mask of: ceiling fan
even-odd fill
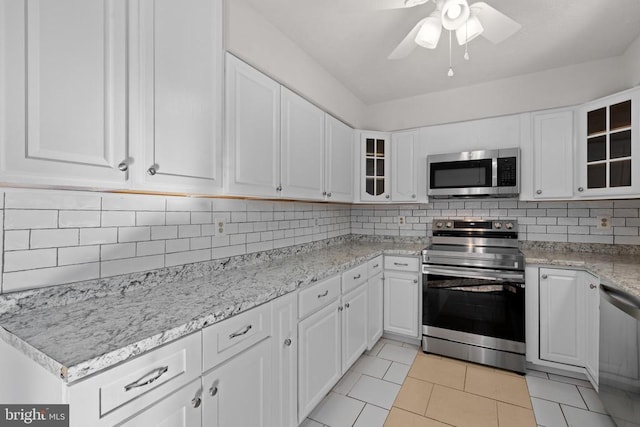
[[[388,59],[400,59],[409,55],[417,45],[430,49],[435,49],[438,44],[443,29],[450,31],[449,37],[451,50],[451,36],[454,31],[459,45],[465,45],[472,40],[481,35],[494,44],[502,42],[520,29],[521,25],[501,12],[482,1],[469,5],[467,0],[404,0],[403,4],[397,6],[401,8],[410,8],[432,1],[436,4],[436,9],[428,16],[419,21],[388,57]],[[453,71],[450,65],[449,76],[453,75]],[[465,47],[465,59],[468,59],[468,53]]]

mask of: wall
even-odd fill
[[[623,56],[625,63],[625,68],[628,74],[629,87],[640,85],[640,35],[629,47],[626,51]]]
[[[311,101],[326,111],[355,128],[362,128],[363,121],[364,104],[333,76],[311,57],[246,3],[240,0],[225,1],[225,29],[225,43],[226,49],[268,75]]]
[[[607,59],[503,79],[441,92],[437,92],[371,105],[366,108],[364,126],[368,129],[388,131],[438,124],[531,111],[578,104],[620,91],[630,87],[626,73],[627,65],[621,57]]]
[[[517,219],[519,223],[519,240],[582,243],[625,244],[640,245],[640,220],[639,216],[640,200],[548,202],[522,202],[515,200],[435,201],[425,205],[354,205],[351,211],[351,230],[353,234],[362,234],[384,236],[432,236],[432,222],[434,218],[512,219]],[[597,230],[597,216],[610,215],[612,227],[608,230]],[[398,216],[406,216],[406,224],[398,225]]]
[[[310,242],[350,233],[350,206],[337,204],[259,201],[64,191],[6,189],[0,196],[0,248],[4,245],[0,263],[2,292],[67,283],[245,254]],[[216,218],[225,218],[225,235],[218,235],[214,222]]]

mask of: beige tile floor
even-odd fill
[[[447,426],[544,427],[613,427],[612,421],[606,414],[596,393],[587,381],[530,370],[526,376],[439,356],[425,354],[416,346],[382,338],[372,350],[361,357],[303,423],[301,427],[421,427]]]

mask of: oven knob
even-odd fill
[[[443,227],[443,223],[441,222],[437,222],[436,224],[436,228],[441,228]]]
[[[451,222],[446,222],[446,228],[451,228],[453,227],[453,223]]]
[[[505,224],[505,227],[509,230],[513,229],[513,224],[509,222]]]
[[[494,224],[494,228],[499,229],[503,228],[502,227],[502,223],[498,222],[495,222]]]

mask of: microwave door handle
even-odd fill
[[[520,274],[502,273],[504,272],[478,272],[444,268],[438,267],[423,267],[422,273],[426,274],[443,275],[460,277],[480,279],[496,281],[503,281],[522,280],[523,276]]]
[[[495,188],[498,186],[498,160],[496,157],[492,158],[492,187]]]

